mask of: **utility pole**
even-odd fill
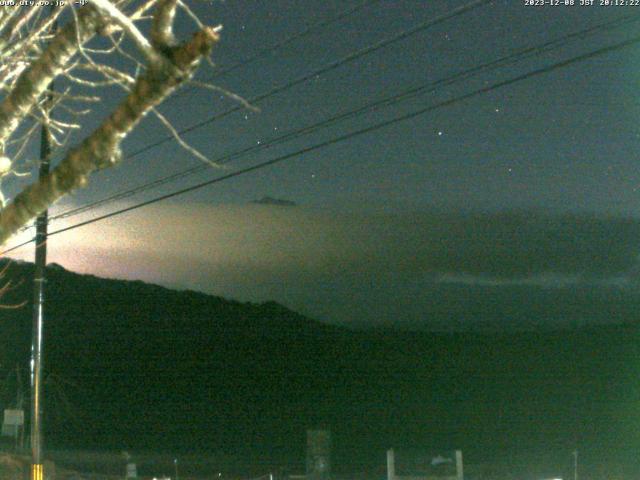
[[[31,480],[43,480],[42,443],[42,358],[43,336],[43,316],[46,275],[47,235],[48,212],[46,209],[36,220],[34,289],[31,355],[31,426],[30,434],[32,459]],[[41,131],[39,178],[43,177],[49,173],[51,146],[48,127],[43,123]],[[54,85],[50,85],[51,90]]]
[[[42,452],[42,443],[43,383],[42,379],[43,321],[46,274],[48,211],[47,209],[36,218],[35,255],[34,288],[33,305],[31,356],[31,414],[30,421],[31,471],[30,480],[44,480]],[[51,145],[50,131],[45,118],[41,127],[39,179],[49,174],[50,167]],[[51,104],[54,85],[52,81],[49,85],[44,104],[44,110],[48,116]],[[53,31],[57,30],[57,25],[54,21]]]
[[[578,450],[575,450],[571,453],[573,453],[574,461],[574,480],[578,480]]]

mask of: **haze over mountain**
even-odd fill
[[[420,211],[386,212],[379,209],[366,213],[323,210],[303,206],[289,207],[247,203],[240,205],[155,205],[73,230],[73,235],[53,235],[48,242],[48,258],[74,271],[107,277],[141,280],[171,288],[190,289],[219,296],[254,302],[276,301],[308,317],[349,326],[378,326],[431,330],[528,329],[534,327],[571,327],[583,324],[635,321],[640,301],[638,254],[640,247],[640,220],[593,214],[555,214],[532,210],[504,212],[474,212]],[[32,248],[25,247],[10,254],[31,260]],[[26,232],[15,242],[28,241],[33,232]]]
[[[177,452],[219,452],[243,458],[247,464],[300,465],[304,458],[304,430],[322,425],[333,431],[335,470],[360,471],[383,462],[385,448],[439,449],[462,448],[468,462],[497,464],[527,462],[553,472],[570,467],[570,451],[579,447],[585,472],[613,466],[638,473],[640,370],[640,342],[637,323],[622,323],[580,328],[504,333],[412,333],[388,330],[357,331],[308,319],[273,302],[259,304],[241,303],[190,291],[176,291],[140,282],[113,280],[75,274],[52,264],[48,269],[45,339],[45,368],[48,375],[45,426],[48,447]],[[0,334],[5,341],[0,354],[0,366],[5,382],[3,407],[15,401],[15,383],[11,376],[17,363],[22,366],[23,379],[29,351],[31,308],[0,310]],[[31,299],[31,264],[12,264],[6,277],[23,282],[3,299],[6,304]],[[618,318],[631,319],[631,307]]]

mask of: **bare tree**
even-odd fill
[[[62,5],[51,8],[37,5],[19,6],[16,0],[16,6],[0,9],[0,89],[4,95],[0,103],[0,182],[22,172],[26,147],[41,123],[47,124],[53,146],[64,156],[51,173],[28,186],[7,202],[0,197],[0,244],[4,244],[16,232],[61,197],[87,183],[88,176],[94,171],[112,166],[121,160],[121,143],[148,112],[154,113],[184,147],[203,160],[207,159],[179,138],[171,122],[155,108],[182,85],[191,80],[202,60],[207,59],[213,46],[217,41],[220,28],[202,25],[196,16],[182,0],[89,0],[85,6]],[[67,146],[71,133],[80,130],[79,117],[90,112],[103,89],[110,86],[123,89],[122,100],[94,131],[86,133],[74,146]],[[179,9],[193,21],[197,29],[190,39],[180,42],[174,38],[173,24]],[[50,93],[49,86],[54,79],[63,85],[58,92]],[[51,29],[54,22],[61,25],[56,30]],[[107,61],[118,56],[119,62]],[[51,116],[52,109],[60,113]]]

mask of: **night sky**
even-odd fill
[[[451,307],[451,326],[470,328],[488,310],[495,312],[486,321],[516,327],[522,313],[540,305],[514,301],[509,292],[518,288],[518,298],[568,297],[566,305],[553,313],[544,309],[535,323],[562,325],[571,309],[588,310],[584,289],[605,298],[596,310],[576,321],[630,320],[605,313],[607,300],[640,294],[636,263],[640,248],[640,178],[637,155],[640,150],[639,43],[509,85],[205,188],[52,237],[49,259],[70,269],[111,277],[137,279],[251,301],[274,300],[321,320],[351,324],[445,328],[442,311],[435,322],[433,308]],[[578,38],[565,39],[558,48],[375,110],[233,161],[224,170],[213,168],[51,224],[54,230],[340,136],[634,37],[640,20],[640,6],[526,6],[524,0],[505,0],[483,5],[255,103],[260,113],[242,109],[184,135],[184,139],[213,160],[415,87],[430,84],[519,51],[630,15],[639,19]],[[469,1],[232,0],[191,3],[205,24],[224,24],[221,41],[214,51],[215,70],[205,64],[197,76],[249,100],[384,40],[453,11]],[[88,187],[52,207],[52,216],[203,163],[172,142],[168,142],[93,176]],[[188,87],[160,107],[180,130],[239,105],[219,92]],[[124,143],[125,156],[164,138],[168,132],[151,116]],[[364,8],[267,54],[260,52],[363,3]],[[104,102],[84,124],[94,127],[122,93],[115,89],[104,91]],[[266,196],[295,202],[296,207],[251,203]],[[177,33],[183,38],[195,27],[182,15]],[[32,244],[11,254],[18,258],[32,259]],[[257,55],[258,59],[210,80],[212,76]],[[33,235],[30,230],[7,243],[8,248]]]

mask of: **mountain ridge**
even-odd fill
[[[579,445],[585,465],[596,464],[598,456],[611,451],[616,462],[633,466],[639,441],[631,408],[640,397],[636,379],[640,372],[640,337],[637,324],[596,325],[568,330],[500,333],[360,331],[311,320],[274,302],[242,303],[191,291],[176,291],[138,281],[124,281],[77,274],[50,265],[46,290],[45,367],[48,377],[45,432],[51,448],[81,448],[230,453],[271,459],[274,464],[289,464],[304,458],[304,430],[321,425],[333,430],[336,469],[351,470],[357,465],[376,465],[388,447],[462,448],[471,461],[491,461],[492,454],[543,456],[550,462]],[[0,354],[0,375],[8,379],[18,362],[25,373],[29,351],[31,312],[29,305],[19,309],[0,311],[0,334],[6,343]],[[5,301],[31,300],[30,264],[12,264],[5,279],[23,278],[22,284],[8,294]],[[2,402],[5,407],[13,401],[11,382],[6,382]],[[72,408],[64,410],[64,398]]]

